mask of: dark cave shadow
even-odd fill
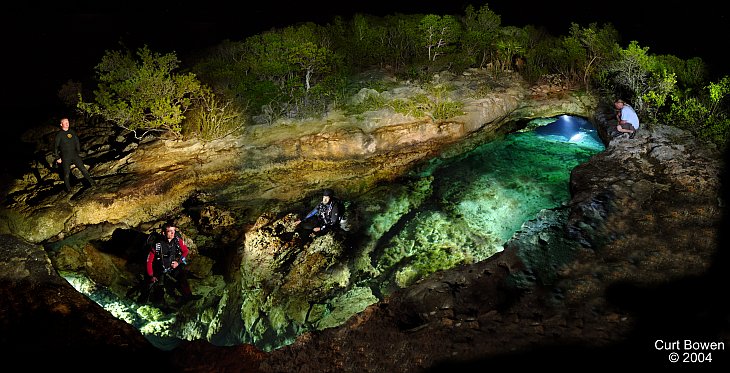
[[[595,367],[617,369],[624,368],[677,369],[702,368],[727,372],[730,367],[730,313],[725,300],[727,279],[726,272],[716,272],[712,270],[707,275],[683,279],[655,287],[640,287],[630,283],[617,284],[608,288],[607,297],[609,303],[631,312],[637,320],[636,326],[623,341],[601,347],[595,347],[579,344],[541,345],[527,350],[467,361],[440,361],[424,372],[482,372],[494,367],[525,368],[538,368],[544,370],[548,368],[582,368]],[[712,362],[669,362],[669,355],[672,351],[678,353],[681,359],[692,359],[686,355],[696,352],[711,353]],[[724,350],[684,350],[685,339],[695,342],[724,342]],[[655,344],[669,343],[680,340],[678,350],[656,349]]]
[[[623,341],[602,347],[592,347],[584,344],[542,345],[526,350],[465,361],[440,361],[423,372],[483,372],[495,367],[547,369],[546,368],[606,369],[635,368],[644,367],[654,369],[705,369],[715,371],[728,371],[730,367],[730,307],[726,299],[730,282],[730,272],[727,250],[722,249],[730,247],[730,217],[726,206],[718,230],[718,249],[715,253],[710,268],[703,275],[685,277],[671,282],[655,286],[640,286],[626,282],[613,284],[605,291],[608,304],[632,314],[637,324]],[[721,342],[725,345],[723,350],[684,350],[684,340],[699,342]],[[721,195],[725,205],[730,199],[730,172],[725,168],[721,177]],[[712,362],[682,362],[686,355],[695,352],[712,353]],[[658,341],[679,342],[679,348],[674,350],[658,349],[654,345]],[[673,352],[679,353],[680,362],[669,362],[669,355]],[[724,153],[725,165],[730,164],[730,149]]]

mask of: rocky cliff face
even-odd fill
[[[608,121],[613,114],[598,107],[595,119],[608,136],[607,150],[574,170],[571,180],[573,197],[568,208],[545,212],[528,224],[506,244],[504,251],[480,263],[439,273],[365,310],[342,327],[302,337],[294,344],[271,353],[261,366],[264,371],[276,372],[287,371],[482,371],[494,366],[514,368],[581,367],[594,363],[616,368],[631,366],[669,367],[668,352],[655,349],[656,340],[693,339],[718,342],[729,340],[728,309],[716,296],[727,280],[727,257],[719,248],[727,245],[727,235],[722,233],[724,204],[720,183],[723,164],[720,154],[698,143],[689,134],[663,125],[644,130],[634,139],[618,136]],[[716,350],[713,369],[728,366],[728,352]]]
[[[187,371],[412,371],[441,368],[475,368],[487,362],[521,364],[523,359],[556,355],[568,360],[573,352],[607,359],[606,351],[621,352],[650,365],[662,366],[667,359],[652,348],[655,339],[700,335],[706,339],[728,340],[727,309],[719,306],[709,292],[724,276],[718,269],[721,221],[724,204],[720,189],[721,156],[681,131],[658,125],[633,139],[614,138],[606,119],[612,116],[590,98],[578,95],[537,96],[516,80],[509,80],[487,97],[468,101],[465,116],[445,121],[398,118],[374,112],[356,121],[333,114],[326,121],[253,128],[244,136],[205,144],[168,140],[126,144],[122,134],[90,146],[90,158],[99,160],[91,171],[102,187],[65,196],[56,194],[62,188],[51,172],[40,166],[8,187],[3,212],[2,308],[10,311],[3,314],[3,350],[11,355],[25,351],[48,353],[64,362],[76,362],[78,349],[102,349],[104,356],[133,356]],[[197,277],[206,278],[195,285],[209,294],[196,307],[213,307],[227,293],[227,303],[236,305],[218,312],[237,317],[236,292],[219,287],[226,277],[235,279],[241,263],[265,263],[254,268],[263,277],[274,274],[283,262],[293,263],[293,276],[281,281],[280,291],[296,292],[337,287],[337,262],[343,253],[335,243],[309,247],[311,255],[287,257],[280,233],[290,231],[291,217],[277,217],[310,192],[335,183],[354,194],[371,188],[434,154],[461,151],[510,129],[502,125],[517,120],[565,113],[593,117],[607,135],[608,150],[575,170],[572,179],[573,199],[567,208],[546,212],[519,231],[502,252],[485,261],[438,273],[363,310],[342,326],[300,336],[292,345],[266,354],[248,345],[217,347],[202,341],[186,342],[170,352],[155,350],[137,331],[83,297],[55,273],[55,269],[83,269],[97,281],[120,292],[128,289],[139,269],[122,245],[94,244],[139,239],[133,232],[147,229],[195,201],[200,208],[184,222],[194,252],[216,237],[226,237],[214,246],[229,252],[207,253],[191,267]],[[232,263],[223,276],[211,276],[214,263]],[[200,335],[219,333],[207,323]],[[313,300],[322,294],[303,293],[303,301]],[[245,251],[236,253],[237,243],[244,241]],[[48,251],[57,268],[50,267]],[[39,325],[25,330],[18,325]],[[46,244],[46,252],[34,242]]]

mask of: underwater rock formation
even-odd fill
[[[305,212],[313,194],[324,185],[336,185],[350,197],[373,193],[384,195],[377,182],[387,181],[435,153],[460,154],[500,131],[473,123],[503,123],[507,120],[562,114],[574,95],[535,103],[516,87],[509,99],[497,96],[479,101],[483,107],[496,107],[476,120],[442,126],[420,121],[379,129],[369,120],[358,129],[334,120],[293,132],[294,123],[271,129],[253,128],[245,141],[230,138],[207,145],[172,140],[144,143],[120,153],[120,158],[98,163],[91,173],[103,177],[100,189],[64,197],[54,194],[60,186],[49,173],[39,181],[30,175],[8,189],[2,231],[25,237],[3,236],[2,298],[3,318],[3,350],[14,353],[13,345],[34,349],[24,330],[15,326],[53,315],[56,321],[31,330],[46,342],[36,349],[65,361],[76,361],[75,349],[94,350],[86,340],[103,341],[107,355],[131,356],[188,371],[416,371],[444,367],[470,370],[491,363],[509,362],[515,368],[534,358],[566,364],[571,353],[592,356],[611,365],[607,348],[646,365],[664,364],[666,357],[649,354],[645,336],[682,334],[696,329],[705,339],[728,340],[727,312],[709,297],[723,278],[716,269],[723,207],[720,189],[721,156],[684,132],[657,125],[633,139],[607,137],[607,150],[573,171],[569,205],[540,213],[490,258],[439,272],[395,291],[349,318],[344,325],[302,334],[290,345],[266,353],[250,345],[224,346],[251,337],[237,333],[260,326],[281,331],[310,324],[337,325],[350,311],[325,292],[345,288],[358,273],[382,270],[366,260],[377,246],[360,247],[354,253],[338,241],[323,237],[305,243],[292,227],[293,212]],[[122,255],[110,244],[130,239],[119,232],[144,235],[166,217],[180,215],[184,205],[190,212],[179,223],[194,244],[193,288],[206,296],[195,305],[206,312],[179,312],[177,322],[188,335],[170,352],[153,349],[132,326],[118,320],[105,327],[110,315],[62,280],[52,267],[22,265],[39,261],[86,272],[120,292],[133,281],[117,273],[136,273],[130,253]],[[342,295],[368,303],[384,289],[365,283]],[[426,178],[401,187],[424,197],[407,200],[415,206],[428,200],[430,183]],[[294,295],[282,313],[266,312],[284,295]],[[374,238],[390,230],[393,218],[364,235]],[[367,211],[383,208],[374,198],[352,208]],[[311,158],[296,152],[302,146],[325,150]],[[599,110],[595,115],[604,132],[610,135],[605,119],[611,116]],[[65,312],[70,298],[82,306],[84,313]],[[393,208],[397,217],[413,207]],[[50,346],[67,343],[54,354]],[[214,265],[223,274],[211,277]],[[48,255],[34,243],[44,242]],[[280,337],[267,335],[274,346]],[[215,346],[200,339],[210,339],[221,345]]]

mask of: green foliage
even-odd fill
[[[368,66],[377,65],[387,59],[387,54],[382,41],[386,39],[387,31],[386,26],[379,24],[377,19],[361,14],[355,14],[349,25],[342,25],[330,26],[329,34],[334,36],[338,47],[348,56],[347,61],[348,65],[364,68]],[[351,35],[351,37],[346,37],[346,35]]]
[[[705,65],[702,59],[696,57],[685,61],[678,57],[671,55],[661,55],[656,57],[656,62],[669,72],[673,73],[676,77],[676,81],[678,88],[691,89],[701,89],[703,84],[705,84],[707,74]]]
[[[101,116],[105,119],[132,131],[168,131],[178,135],[181,130],[181,123],[184,118],[184,114],[191,106],[193,102],[201,93],[202,86],[194,74],[174,74],[180,63],[174,53],[165,54],[153,53],[146,46],[137,50],[137,60],[129,52],[119,51],[107,51],[101,61],[96,67],[98,83],[94,102],[85,102],[80,94],[77,107],[84,113]]]
[[[718,145],[723,149],[727,149],[729,144],[730,132],[730,119],[725,115],[719,115],[721,116],[712,117],[707,121],[703,127],[703,131],[700,136]]]
[[[376,65],[394,72],[399,78],[422,84],[429,82],[433,73],[448,70],[458,72],[470,67],[491,65],[500,71],[514,68],[514,60],[526,61],[519,70],[528,82],[537,82],[544,76],[557,73],[572,83],[580,83],[587,88],[592,84],[631,100],[640,115],[654,117],[667,103],[668,94],[675,89],[672,85],[674,69],[666,67],[662,70],[656,58],[651,56],[634,41],[624,52],[618,45],[618,32],[609,24],[599,27],[594,23],[585,28],[573,23],[568,37],[557,38],[531,26],[520,28],[500,25],[502,19],[485,4],[477,9],[469,6],[463,19],[447,15],[400,15],[379,17],[357,14],[349,21],[339,17],[324,27],[309,23],[271,31],[251,37],[240,43],[228,43],[227,51],[211,54],[220,62],[201,64],[207,76],[216,76],[225,83],[213,85],[242,107],[250,107],[258,122],[270,122],[281,117],[313,116],[329,108],[342,106],[346,95],[357,91],[347,87],[345,66],[355,69],[366,69]],[[431,115],[435,118],[445,118],[458,114],[460,105],[446,101],[419,102],[416,98],[407,101],[386,103],[396,110],[411,115]],[[697,76],[698,64],[683,63],[683,81],[691,82]],[[384,105],[371,99],[345,109],[351,112],[362,112],[367,107]]]
[[[299,107],[298,114],[300,116],[317,117],[331,108],[341,107],[351,92],[348,89],[347,79],[343,76],[332,75],[323,79],[315,86],[308,91],[304,103]]]
[[[724,98],[730,93],[730,77],[726,76],[716,83],[711,82],[707,87],[712,105],[713,112],[715,112]]]
[[[308,115],[314,112],[321,112],[327,108],[328,103],[321,101],[338,98],[336,85],[331,82],[339,80],[339,71],[342,65],[342,58],[329,47],[331,43],[325,32],[326,29],[311,23],[307,23],[252,36],[239,43],[224,43],[217,51],[198,63],[195,70],[205,72],[205,76],[214,79],[224,79],[223,84],[213,84],[226,97],[233,100],[237,106],[251,108],[251,114],[260,114],[258,118],[270,122],[278,118]],[[324,92],[328,89],[336,89],[331,92]]]
[[[528,36],[528,44],[526,49],[525,47],[524,57],[526,61],[525,66],[522,68],[521,73],[524,79],[531,83],[535,83],[539,81],[541,77],[547,75],[552,72],[564,71],[568,60],[564,56],[564,50],[561,40],[548,34],[541,30],[526,26],[525,30]]]
[[[451,118],[457,116],[464,115],[463,107],[463,103],[447,100],[435,103],[432,110],[432,114],[434,119],[441,120]]]
[[[633,106],[639,115],[655,119],[668,97],[676,91],[676,77],[674,73],[667,70],[661,60],[648,54],[648,47],[641,48],[636,41],[632,41],[627,49],[621,51],[620,58],[607,67],[610,76],[609,80],[613,83],[618,90],[626,93],[617,95],[633,101]]]
[[[329,49],[317,45],[308,41],[303,43],[291,46],[287,57],[290,64],[298,67],[298,71],[303,77],[305,90],[308,91],[312,88],[312,79],[323,76],[332,70],[332,62],[334,55]]]
[[[332,49],[337,51],[342,56],[344,65],[357,69],[367,69],[373,66],[379,66],[401,72],[409,65],[421,60],[426,61],[426,54],[421,58],[423,49],[422,35],[418,28],[423,17],[419,15],[388,15],[384,17],[378,17],[360,14],[355,14],[352,20],[348,22],[338,17],[324,28]]]
[[[730,119],[728,115],[728,95],[730,91],[730,77],[726,76],[717,82],[711,82],[705,88],[702,95],[693,96],[686,92],[674,92],[671,97],[671,104],[669,112],[663,115],[662,119],[668,123],[694,132],[700,137],[716,144],[723,148],[727,148],[730,135]]]
[[[419,103],[423,104],[426,100],[425,101],[426,96],[422,95],[416,97],[412,100],[398,99],[391,100],[388,104],[389,108],[390,107],[397,113],[409,116],[417,117],[421,117],[425,115],[423,108]]]
[[[441,120],[450,118],[464,114],[463,109],[463,103],[454,101],[447,97],[447,93],[450,87],[438,84],[430,87],[429,94],[417,94],[407,99],[395,99],[387,103],[395,112],[410,116],[417,117],[429,116],[435,120]]]
[[[466,9],[466,14],[464,18],[464,26],[465,30],[462,36],[461,44],[465,54],[473,57],[477,64],[481,69],[490,60],[492,55],[496,52],[494,44],[499,36],[501,17],[495,13],[489,8],[488,4],[484,4],[476,12],[471,4]]]
[[[692,129],[696,124],[709,116],[709,110],[697,97],[685,97],[680,92],[675,92],[672,97],[672,102],[669,113],[663,116],[662,120],[677,127],[688,129]]]
[[[435,61],[438,56],[451,52],[455,49],[455,43],[459,40],[461,33],[461,28],[460,24],[455,17],[447,15],[443,16],[428,14],[422,19],[419,25],[419,29],[422,35],[423,45],[428,50],[428,61]]]
[[[377,94],[370,94],[366,95],[363,99],[358,102],[343,106],[349,115],[354,115],[361,114],[367,111],[373,111],[381,109],[387,105],[387,101],[381,95]]]
[[[709,116],[703,127],[703,137],[714,142],[724,148],[727,147],[730,136],[730,118],[728,118],[728,93],[730,93],[730,76],[724,76],[718,83],[711,82],[706,88],[709,94]]]
[[[386,25],[386,32],[385,37],[379,47],[384,51],[383,55],[385,57],[381,61],[381,66],[392,66],[396,71],[409,65],[423,60],[424,54],[421,53],[422,48],[421,37],[419,27],[421,19],[419,15],[411,15],[409,16],[389,16],[385,17]]]
[[[645,93],[641,97],[641,101],[644,105],[643,109],[646,115],[654,121],[657,119],[658,112],[666,103],[670,95],[674,92],[676,85],[676,77],[673,73],[669,73],[666,69],[662,69],[662,70],[651,75],[650,81],[653,82]]]
[[[235,106],[232,100],[222,98],[218,96],[209,89],[204,89],[192,110],[183,123],[182,128],[182,134],[191,137],[197,137],[206,140],[212,140],[224,137],[241,129],[244,123],[242,115],[243,110]]]
[[[498,64],[502,70],[512,70],[513,62],[516,56],[524,55],[526,44],[527,46],[528,35],[525,30],[511,26],[501,28],[501,36],[496,42],[496,46],[497,60]]]
[[[707,81],[708,73],[705,63],[700,57],[694,57],[685,61],[684,67],[685,68],[674,72],[678,75],[679,80],[687,87],[699,87],[703,82]]]
[[[452,86],[441,84],[436,84],[429,87],[428,92],[429,90],[430,97],[425,106],[426,109],[434,119],[438,120],[445,119],[464,114],[463,110],[463,103],[451,100],[448,96],[449,91],[453,90]]]
[[[428,93],[417,94],[408,98],[399,98],[388,101],[381,95],[377,93],[368,94],[362,98],[359,102],[352,104],[346,106],[347,114],[354,115],[360,114],[366,111],[372,111],[382,109],[387,107],[393,110],[394,112],[413,117],[421,117],[428,116],[436,120],[441,120],[450,118],[464,114],[463,109],[463,103],[454,101],[448,98],[448,92],[453,88],[446,85],[439,84],[428,86]]]
[[[193,66],[193,70],[201,81],[205,82],[217,94],[232,100],[240,107],[259,107],[270,99],[269,91],[252,89],[257,92],[249,95],[241,94],[257,82],[250,73],[244,57],[247,53],[246,44],[242,42],[234,42],[226,40],[220,44],[203,52],[205,58],[201,59]]]
[[[430,81],[430,76],[427,69],[423,68],[423,66],[419,64],[410,64],[405,67],[403,72],[397,76],[400,78],[400,79],[413,82],[426,82]]]
[[[592,23],[588,27],[584,28],[572,22],[569,35],[563,39],[563,43],[567,52],[566,57],[569,63],[567,71],[564,71],[564,75],[575,80],[581,81],[584,87],[589,87],[591,79],[595,72],[603,69],[606,64],[615,59],[618,54],[620,49],[618,45],[618,34],[614,28],[609,24],[599,28],[596,23]]]

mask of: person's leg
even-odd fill
[[[176,280],[178,289],[183,297],[183,298],[187,298],[192,296],[192,291],[191,291],[187,277],[186,271],[182,270],[177,270],[177,272],[175,275]]]
[[[635,133],[635,131],[630,123],[625,123],[627,124],[618,124],[616,128],[618,132],[630,134],[629,135],[631,139]]]
[[[90,183],[90,186],[95,186],[95,183],[91,177],[91,176],[85,166],[82,159],[79,157],[74,157],[73,162],[76,166],[81,172],[86,180]]]
[[[178,289],[182,295],[178,302],[181,306],[189,302],[202,298],[202,296],[192,294],[192,293],[187,277],[187,271],[183,270],[179,270],[176,276],[177,284]]]
[[[314,228],[320,225],[319,219],[313,218],[308,220],[302,221],[297,228],[302,238],[303,237],[312,237],[315,235]]]
[[[636,133],[636,129],[634,128],[632,124],[628,123],[625,126],[625,127],[629,132],[630,133],[629,138],[633,139]]]
[[[65,188],[67,192],[71,192],[70,173],[70,164],[68,160],[62,160],[61,167],[62,165],[62,172]]]
[[[142,281],[137,287],[129,291],[127,295],[129,299],[138,292],[138,296],[134,299],[137,303],[144,304],[148,303],[150,298],[153,284],[152,284],[147,281]]]
[[[165,295],[174,300],[178,299],[177,298],[178,282],[171,272],[168,272],[160,277],[163,285],[162,288],[164,289],[163,296],[163,300],[166,305],[167,303],[166,299],[164,301]]]
[[[151,304],[158,305],[164,304],[164,299],[165,291],[163,283],[154,283],[149,288],[150,296],[147,298]]]
[[[300,225],[301,228],[307,231],[311,231],[314,227],[316,227],[318,222],[317,219],[313,219],[315,218],[307,220],[301,222]]]

